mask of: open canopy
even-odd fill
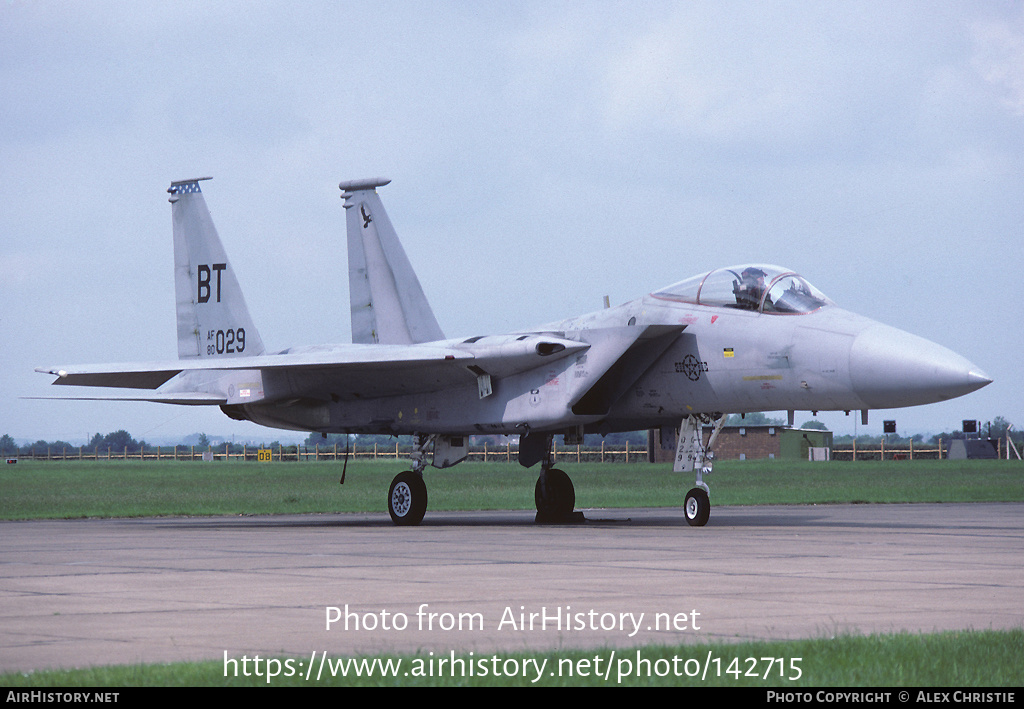
[[[828,298],[798,274],[786,268],[762,264],[750,264],[719,269],[682,281],[654,294],[657,298],[706,306],[725,307],[769,313],[798,314],[810,313],[832,303]]]

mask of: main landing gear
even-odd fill
[[[414,526],[420,524],[426,511],[428,499],[427,490],[423,477],[426,461],[423,454],[434,437],[416,436],[415,448],[412,454],[413,464],[412,470],[400,472],[393,480],[388,491],[388,509],[393,522],[400,526]]]
[[[528,466],[541,462],[541,471],[535,486],[536,522],[550,524],[578,523],[585,521],[582,513],[575,511],[575,492],[571,479],[564,471],[551,467],[550,451],[553,435],[534,435],[521,438],[520,462]],[[425,456],[426,450],[435,440],[435,436],[416,435],[414,449],[411,456],[413,462],[412,469],[401,472],[393,480],[388,492],[388,511],[394,523],[400,526],[414,526],[421,523],[426,511],[428,500],[427,490],[423,477],[427,462]]]
[[[536,522],[540,524],[556,524],[579,523],[585,521],[583,514],[575,511],[575,492],[571,479],[564,471],[552,467],[551,452],[552,434],[532,433],[521,436],[520,440],[519,463],[525,467],[530,467],[538,462],[541,462],[541,471],[535,486]]]
[[[535,486],[535,501],[537,512],[536,523],[569,523],[583,521],[583,514],[574,512],[575,502],[575,491],[571,480],[565,472],[559,469],[548,467],[551,463],[544,463],[542,469]]]
[[[411,470],[399,473],[392,482],[388,494],[388,507],[391,518],[396,525],[403,526],[411,526],[418,525],[423,519],[427,505],[427,489],[421,473]]]

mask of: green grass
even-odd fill
[[[268,681],[264,672],[259,676],[225,676],[225,661],[101,667],[66,671],[0,674],[0,686],[38,687],[247,686],[529,686],[537,675],[532,666],[524,673],[525,660],[545,662],[538,686],[609,686],[780,687],[784,688],[829,687],[889,688],[894,687],[1015,687],[1020,685],[1020,660],[1024,646],[1024,630],[1002,631],[958,631],[926,635],[906,634],[820,638],[794,641],[637,647],[625,649],[571,650],[528,653],[459,652],[454,655],[477,673],[480,661],[493,668],[490,658],[499,657],[499,667],[520,668],[517,677],[451,676],[450,652],[365,656],[355,659],[400,661],[397,676],[384,677],[379,670],[367,677],[339,676],[303,677],[310,658],[291,658],[291,677],[284,657],[279,659],[280,675]],[[432,676],[414,676],[418,666],[427,675],[434,660]],[[241,658],[235,658],[239,675],[242,671]],[[255,668],[250,655],[248,667],[251,674]],[[772,662],[763,658],[782,658],[783,662]],[[609,677],[596,676],[609,668]],[[334,655],[330,660],[347,660]]]
[[[348,466],[345,486],[339,486],[340,463],[172,462],[67,462],[25,462],[5,468],[0,479],[0,519],[14,519],[383,511],[390,479],[404,467],[401,462],[356,462]],[[1024,501],[1024,466],[1014,461],[921,461],[798,463],[778,461],[719,462],[709,479],[714,505],[1002,501]],[[559,464],[574,480],[578,507],[678,507],[693,481],[693,474],[675,474],[665,465],[610,463]],[[534,509],[533,489],[537,473],[514,464],[468,462],[448,470],[426,469],[430,510]]]

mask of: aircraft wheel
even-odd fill
[[[388,495],[388,509],[394,524],[402,526],[411,526],[418,525],[423,519],[427,505],[427,489],[422,477],[412,471],[405,471],[398,474],[391,484]]]
[[[710,502],[707,492],[700,488],[693,488],[687,493],[684,504],[684,510],[687,522],[691,526],[703,526],[707,523],[710,513]]]
[[[535,500],[537,511],[537,520],[544,522],[560,521],[570,518],[575,506],[575,496],[574,487],[570,478],[563,470],[551,468],[544,475],[538,478],[535,488]]]

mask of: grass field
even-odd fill
[[[349,464],[345,486],[339,486],[340,463],[70,462],[27,462],[5,468],[0,479],[0,518],[7,519],[385,511],[385,497],[391,478],[403,468],[402,463],[364,462]],[[1020,659],[1024,654],[1024,630],[824,638],[782,642],[634,648],[624,651],[651,661],[654,677],[628,677],[622,685],[787,687],[1012,687],[1020,684]],[[1009,501],[1024,501],[1024,467],[1016,461],[915,461],[799,463],[776,461],[719,462],[710,478],[713,505]],[[578,508],[680,506],[693,476],[674,474],[664,464],[560,464],[575,482]],[[532,509],[535,471],[504,463],[465,463],[453,469],[426,471],[431,510],[495,509]],[[37,687],[231,686],[266,685],[266,677],[225,677],[222,661],[0,675],[0,686]],[[473,680],[412,676],[382,677],[378,672],[372,677],[348,677],[309,682],[298,676],[274,678],[273,686],[476,685],[529,685],[528,680],[478,677]],[[800,657],[800,679],[751,677],[745,658]],[[721,658],[715,677],[702,679],[665,673],[672,658],[706,658]],[[505,658],[536,659],[578,668],[599,654],[611,661],[609,650],[501,655]],[[609,681],[595,677],[543,677],[540,685],[616,685],[614,671]],[[420,659],[414,656],[377,656],[383,660],[400,660],[407,669]]]
[[[0,674],[0,686],[41,687],[302,686],[638,686],[743,687],[781,687],[788,690],[811,687],[950,687],[961,689],[984,687],[1019,687],[1024,630],[950,632],[927,635],[906,634],[827,637],[792,641],[640,647],[625,649],[567,650],[529,653],[455,653],[456,658],[477,668],[483,659],[488,670],[473,677],[453,676],[436,662],[449,653],[437,653],[431,668],[429,657],[422,655],[376,655],[331,659],[336,662],[334,676],[307,679],[298,669],[299,658],[277,658],[281,672],[270,680],[265,676],[256,676],[250,661],[249,675],[225,676],[224,661],[102,667],[67,671]],[[486,660],[499,655],[503,669],[529,667],[514,677],[494,677]],[[544,663],[541,674],[533,668],[535,663]],[[417,666],[424,675],[430,670],[432,676],[417,676]],[[389,663],[394,672],[383,671]],[[345,676],[336,670],[345,667]]]
[[[345,485],[339,485],[340,463],[172,462],[67,462],[26,462],[4,468],[0,480],[0,518],[9,519],[385,511],[385,498],[392,477],[404,468],[401,462],[359,462],[348,465]],[[721,461],[709,477],[713,505],[796,504],[997,501],[1024,501],[1024,465],[1013,461],[916,461],[797,463],[778,461]],[[677,507],[693,483],[693,474],[675,474],[666,465],[607,463],[560,465],[574,480],[578,508],[611,507]],[[448,470],[427,469],[429,510],[533,509],[536,472],[514,464],[468,462]]]

